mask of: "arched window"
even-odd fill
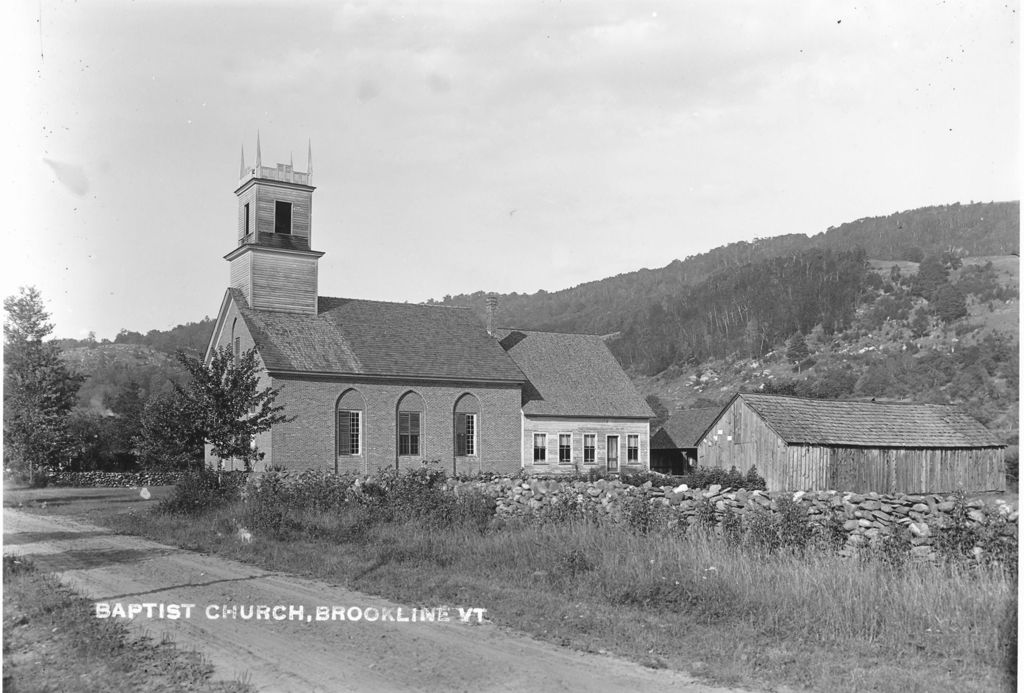
[[[422,397],[414,392],[407,392],[399,402],[397,418],[398,444],[398,456],[408,456],[417,457],[423,455],[423,447],[421,443],[421,435],[424,406]]]
[[[357,456],[363,454],[363,415],[365,407],[362,395],[356,389],[349,389],[342,394],[336,405],[336,450],[338,456]]]
[[[459,456],[478,456],[479,406],[477,399],[474,395],[467,393],[460,397],[455,406],[454,413],[454,455]]]

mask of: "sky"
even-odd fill
[[[848,221],[932,204],[1020,199],[1020,23],[1018,2],[807,1],[435,2],[135,2],[38,0],[5,4],[2,38],[7,89],[3,199],[8,237],[0,287],[5,297],[30,284],[40,289],[59,337],[113,338],[122,329],[144,332],[215,316],[229,278],[225,254],[234,247],[240,153],[252,167],[258,132],[264,165],[291,162],[304,172],[310,143],[313,155],[312,248],[326,252],[319,265],[320,295],[413,302],[476,291],[553,291],[644,267],[655,268],[730,242],[789,233],[813,234]]]

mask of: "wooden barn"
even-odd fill
[[[1005,490],[1004,455],[1005,445],[979,422],[951,406],[820,400],[761,394],[737,394],[699,438],[698,453],[703,467],[735,468],[744,473],[755,464],[771,490],[830,490],[890,493],[944,493],[961,489],[972,492]]]
[[[698,465],[698,443],[702,434],[710,425],[722,410],[718,407],[681,410],[677,411],[651,435],[651,452],[650,456],[651,470],[665,474],[682,475],[694,470]]]

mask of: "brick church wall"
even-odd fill
[[[266,462],[289,469],[317,468],[347,472],[367,473],[386,467],[412,468],[420,466],[424,461],[438,462],[442,469],[459,473],[489,472],[511,474],[520,470],[520,389],[516,386],[463,385],[456,383],[429,383],[337,379],[321,380],[310,378],[273,378],[273,386],[281,389],[276,403],[284,405],[286,415],[295,418],[290,422],[275,426]],[[335,409],[339,397],[351,387],[359,391],[365,404],[363,416],[363,450],[360,456],[336,456]],[[397,457],[397,421],[398,401],[411,390],[423,398],[424,408],[421,423],[421,455]],[[478,453],[475,457],[454,457],[454,412],[456,401],[467,392],[473,394],[479,402]]]

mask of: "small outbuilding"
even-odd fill
[[[679,410],[672,414],[668,420],[651,435],[651,470],[665,474],[680,475],[693,471],[698,466],[698,443],[701,436],[722,410],[718,407]]]
[[[961,489],[971,492],[1005,490],[1004,444],[978,421],[954,407],[941,405],[818,400],[785,396],[744,393],[735,396],[700,436],[697,449],[703,467],[735,468],[744,473],[755,464],[771,490],[826,490],[891,493],[946,493]]]

